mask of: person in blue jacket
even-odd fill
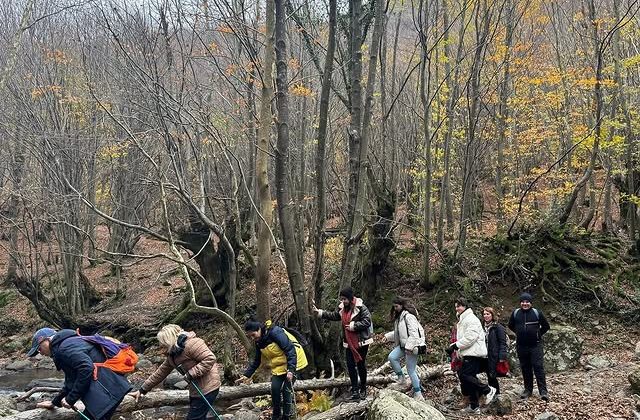
[[[107,368],[97,368],[97,379],[94,379],[94,363],[102,363],[107,359],[101,348],[82,339],[76,331],[65,329],[58,331],[51,328],[43,328],[34,333],[31,349],[27,353],[27,357],[33,357],[38,353],[52,358],[57,369],[63,371],[65,376],[64,386],[57,396],[51,401],[46,401],[36,404],[40,408],[52,409],[56,407],[75,408],[76,401],[82,401],[85,407],[83,415],[92,420],[110,420],[122,400],[132,387],[128,380],[122,375],[114,372]]]

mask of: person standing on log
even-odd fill
[[[108,368],[96,368],[93,363],[105,363],[106,357],[101,348],[83,339],[76,331],[68,329],[57,331],[51,328],[43,328],[34,333],[31,349],[27,353],[27,357],[33,357],[38,353],[52,358],[57,370],[63,370],[65,377],[63,388],[52,401],[39,402],[35,407],[50,409],[57,407],[63,407],[76,410],[75,405],[77,401],[82,401],[85,407],[82,415],[91,420],[110,420],[122,400],[131,389],[131,385],[124,375],[115,372]]]
[[[367,375],[366,358],[369,346],[373,341],[373,326],[370,312],[361,299],[356,297],[351,287],[347,287],[340,291],[339,297],[341,302],[336,311],[327,311],[319,309],[313,305],[312,309],[318,317],[328,320],[341,322],[343,343],[346,355],[346,362],[351,383],[351,399],[355,401],[366,399],[367,391]]]
[[[542,336],[550,329],[549,324],[542,311],[532,307],[532,295],[526,292],[521,294],[520,299],[520,308],[515,309],[511,315],[508,326],[516,335],[516,348],[524,383],[524,390],[521,395],[521,399],[527,399],[532,395],[533,387],[533,379],[534,373],[537,382],[540,398],[545,402],[549,401],[544,365],[544,353]]]
[[[417,311],[414,305],[405,298],[401,297],[396,297],[393,302],[390,312],[390,321],[394,323],[394,330],[385,334],[386,339],[395,343],[395,347],[387,357],[397,376],[397,386],[404,391],[409,385],[402,371],[400,363],[400,359],[404,357],[406,359],[407,371],[413,390],[415,400],[425,401],[422,394],[420,381],[416,371],[419,352],[421,348],[426,347],[425,336],[424,330],[417,317]]]
[[[463,363],[458,372],[462,395],[469,397],[470,405],[462,410],[468,413],[475,414],[479,413],[479,396],[486,395],[485,404],[489,404],[493,399],[496,392],[495,388],[483,383],[476,376],[482,371],[486,363],[487,353],[484,330],[480,321],[469,307],[464,297],[455,300],[455,309],[458,319],[456,337],[456,342],[452,343],[446,351],[450,356],[456,349],[463,359]]]
[[[271,367],[271,374],[272,420],[287,420],[295,418],[293,400],[294,396],[293,387],[297,372],[305,368],[308,364],[304,350],[294,335],[283,328],[275,325],[269,320],[264,323],[250,320],[245,323],[245,334],[256,343],[256,348],[254,360],[247,368],[242,377],[238,379],[235,383],[248,383],[255,372],[263,363]]]
[[[215,355],[209,348],[206,343],[193,332],[185,332],[180,326],[173,324],[167,324],[156,334],[161,348],[166,357],[163,362],[142,385],[139,390],[130,394],[136,401],[160,383],[175,369],[186,371],[185,380],[189,385],[189,411],[185,420],[205,420],[210,409],[218,395],[221,382]],[[204,398],[200,395],[196,386],[200,389]]]
[[[496,395],[500,394],[500,390],[497,369],[498,363],[507,363],[507,338],[505,328],[502,324],[498,322],[498,318],[495,310],[491,307],[485,307],[483,311],[484,327],[486,339],[488,356],[487,365],[487,370],[488,384],[496,389]]]

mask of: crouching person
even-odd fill
[[[180,326],[173,324],[168,324],[158,332],[157,338],[166,358],[158,368],[143,384],[139,390],[130,395],[137,400],[160,383],[175,369],[184,374],[186,381],[189,385],[189,410],[186,420],[205,420],[217,397],[221,383],[215,356],[202,339],[196,336],[195,332],[184,332]]]
[[[105,362],[106,356],[100,347],[85,340],[76,331],[67,329],[57,331],[51,328],[42,328],[35,333],[32,342],[32,346],[26,356],[33,357],[38,353],[52,358],[57,370],[64,372],[65,378],[63,388],[53,400],[37,403],[38,408],[52,409],[56,407],[62,407],[74,409],[77,401],[82,401],[85,407],[82,415],[91,420],[110,420],[120,403],[131,389],[131,385],[124,375],[117,373],[106,367],[97,367],[93,364]]]
[[[240,383],[247,383],[261,364],[265,363],[271,367],[271,374],[272,420],[287,420],[295,418],[293,402],[294,395],[293,386],[297,372],[305,368],[308,364],[303,347],[293,335],[281,327],[272,325],[270,320],[263,323],[255,321],[246,321],[245,326],[246,335],[255,342],[256,348],[254,360],[248,367],[241,378],[235,382]]]

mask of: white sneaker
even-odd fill
[[[489,392],[486,396],[485,403],[483,404],[487,405],[491,403],[495,396],[497,391],[495,387],[489,386]]]
[[[414,392],[413,398],[418,401],[425,401],[425,399],[421,392]]]
[[[407,378],[403,376],[397,378],[394,383],[390,385],[390,388],[394,390],[403,391],[409,386],[409,382]]]

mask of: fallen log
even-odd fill
[[[334,420],[349,419],[353,416],[364,412],[368,409],[372,402],[371,398],[357,402],[346,402],[338,405],[326,411],[318,413],[311,413],[303,417],[303,420]]]
[[[116,412],[121,413],[165,406],[185,406],[189,404],[188,391],[176,390],[161,390],[148,393],[136,403],[132,397],[126,396]],[[270,394],[270,382],[233,386],[222,386],[217,400],[233,400]],[[77,415],[73,410],[58,408],[53,410],[39,409],[28,410],[11,416],[3,417],[3,420],[53,420],[76,419]],[[315,390],[350,386],[350,381],[348,377],[301,380],[296,382],[294,387],[296,391]],[[444,375],[449,369],[448,364],[432,367],[418,366],[418,375],[422,381],[436,378]],[[389,384],[395,381],[394,377],[377,375],[368,378],[367,383],[372,386]]]

